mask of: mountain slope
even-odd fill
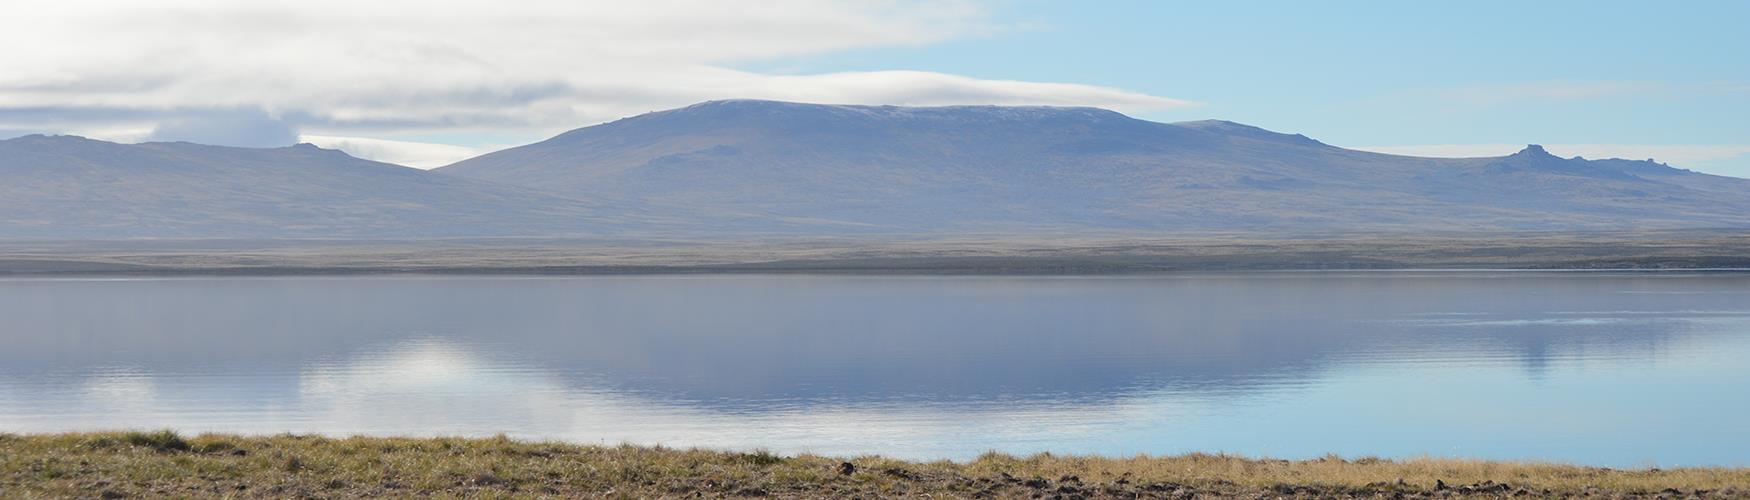
[[[222,237],[227,238],[403,238],[513,236],[728,237],[732,236],[937,235],[975,232],[1054,236],[1107,231],[1385,231],[1559,229],[1573,230],[1750,227],[1750,180],[1703,175],[1648,161],[1562,159],[1533,146],[1513,156],[1440,160],[1344,150],[1307,138],[1224,121],[1154,123],[1092,108],[962,106],[926,108],[815,105],[759,101],[718,101],[578,129],[543,142],[493,153],[430,172],[364,160],[308,145],[269,149],[232,148],[179,143],[118,144],[73,137],[32,136],[0,141],[0,238]]]
[[[1224,121],[1160,124],[1092,108],[961,106],[942,107],[846,106],[739,100],[709,102],[571,131],[542,142],[485,155],[436,170],[444,174],[543,189],[573,197],[686,206],[694,212],[735,218],[743,229],[779,231],[841,231],[887,233],[1275,229],[1279,230],[1614,229],[1750,226],[1750,181],[1693,173],[1650,162],[1556,158],[1535,146],[1509,157],[1461,159],[1418,158],[1345,150],[1307,138]],[[806,225],[762,225],[762,221],[807,221]]]
[[[624,215],[605,216],[600,207],[527,189],[470,180],[354,158],[341,152],[304,145],[272,149],[233,148],[179,143],[118,144],[68,136],[28,136],[0,142],[0,236],[54,238],[177,237],[415,237],[556,234],[589,234],[621,228],[635,218]]]

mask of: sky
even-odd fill
[[[1750,178],[1750,36],[1742,27],[1750,2],[1474,1],[1461,2],[1244,1],[820,0],[706,1],[449,0],[153,1],[58,0],[11,5],[0,26],[0,138],[36,133],[80,135],[119,142],[175,140],[259,148],[310,142],[368,158],[430,168],[492,150],[537,141],[570,129],[711,99],[752,98],[826,103],[911,105],[1004,104],[1097,106],[1156,121],[1225,119],[1308,136],[1342,147],[1434,156],[1502,156],[1535,142],[1562,156],[1652,158],[1704,172]]]

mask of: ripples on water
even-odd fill
[[[1137,278],[651,277],[529,278],[425,277],[90,280],[0,280],[0,432],[172,427],[186,431],[403,435],[489,435],[839,454],[877,453],[913,458],[968,458],[984,451],[1126,454],[1220,451],[1291,458],[1325,454],[1549,459],[1613,465],[1750,464],[1749,390],[1750,276],[1738,274],[1414,273],[1261,273]]]

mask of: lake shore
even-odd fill
[[[190,438],[165,431],[24,435],[0,434],[0,497],[376,497],[389,496],[590,497],[859,497],[924,496],[962,498],[1078,497],[1091,498],[1286,497],[1375,497],[1396,498],[1556,496],[1741,498],[1750,494],[1750,468],[1688,468],[1627,470],[1553,464],[1434,458],[1400,460],[1327,458],[1295,461],[1202,454],[1123,458],[1040,455],[1021,457],[990,453],[968,462],[912,462],[873,457],[843,458],[622,446],[608,447],[492,438],[480,439],[198,435]]]
[[[448,275],[775,274],[1058,275],[1106,275],[1214,271],[1303,270],[1750,270],[1750,231],[1692,231],[1581,233],[1547,232],[1467,234],[1357,234],[1265,236],[1258,234],[1116,235],[1049,238],[1014,236],[785,238],[698,241],[682,239],[620,240],[539,239],[523,238],[424,240],[187,240],[165,239],[92,241],[0,240],[0,276],[63,275],[230,275],[253,276],[423,274]]]

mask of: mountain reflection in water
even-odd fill
[[[987,450],[1117,454],[1216,451],[1298,458],[1326,453],[1550,459],[1621,465],[1745,464],[1750,426],[1734,418],[1750,409],[1750,368],[1738,361],[1750,354],[1750,274],[1377,272],[1371,273],[1259,273],[1085,278],[760,276],[515,278],[447,277],[0,280],[0,432],[170,427],[192,432],[490,435],[841,454],[874,453],[913,458],[968,458]]]

